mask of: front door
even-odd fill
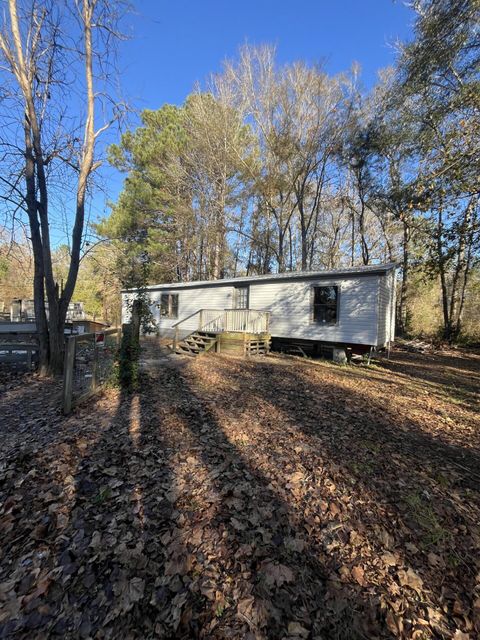
[[[246,331],[248,323],[248,312],[246,311],[249,307],[249,286],[238,286],[234,288],[233,305],[233,310],[231,313],[230,325],[229,329],[232,331]]]

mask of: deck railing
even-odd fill
[[[201,309],[199,315],[198,330],[206,331],[210,331],[215,333],[223,331],[224,319],[224,310],[212,309]]]
[[[197,323],[197,327],[196,331],[201,331],[214,333],[231,332],[242,332],[255,334],[268,333],[270,318],[270,312],[250,309],[201,309],[172,325],[175,330],[173,349],[175,350],[180,338],[180,329],[182,325],[188,321],[193,324]],[[197,316],[198,320],[194,320]]]
[[[230,310],[225,310],[224,323],[224,331],[233,332],[244,332],[257,334],[268,332],[269,324],[269,312],[249,309],[232,309]]]

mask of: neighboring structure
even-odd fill
[[[84,319],[74,319],[66,322],[65,327],[65,334],[69,334],[78,335],[88,333],[102,332],[110,326],[106,323],[99,321]]]
[[[163,284],[147,287],[152,312],[160,336],[190,341],[192,349],[182,349],[197,352],[204,350],[200,343],[216,340],[222,334],[229,333],[263,335],[271,336],[274,345],[302,345],[313,353],[320,353],[325,346],[347,348],[362,353],[372,347],[379,348],[389,347],[394,338],[395,316],[395,279],[396,263],[316,272],[294,272],[211,281]],[[135,297],[135,291],[122,291],[122,319],[128,321],[130,301]]]
[[[17,299],[12,301],[9,313],[0,312],[0,369],[5,365],[9,368],[21,366],[30,370],[38,361],[38,342],[37,327],[35,319],[33,300]],[[108,326],[107,324],[87,319],[83,308],[83,303],[74,302],[69,305],[64,331],[65,336],[84,334],[103,333]]]
[[[35,322],[34,299],[15,299],[11,301],[10,308],[10,322]],[[68,307],[66,321],[82,320],[86,320],[86,315],[83,302],[70,302]],[[45,303],[46,312],[48,318],[48,303]]]

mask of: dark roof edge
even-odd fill
[[[302,280],[324,278],[346,278],[354,276],[366,276],[384,274],[399,267],[401,263],[393,262],[386,264],[347,268],[343,269],[311,272],[290,272],[275,274],[266,274],[258,276],[242,276],[216,280],[166,283],[146,286],[144,290],[151,291],[166,289],[174,290],[177,289],[200,288],[216,286],[229,286],[242,283],[266,283],[278,281],[284,282],[291,280]],[[126,293],[138,291],[138,289],[122,289],[120,293]]]

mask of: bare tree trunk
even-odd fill
[[[86,119],[82,152],[78,170],[75,219],[73,231],[69,270],[64,291],[60,296],[53,275],[49,222],[48,189],[45,167],[47,163],[42,142],[41,112],[36,104],[35,86],[38,60],[45,53],[39,50],[44,15],[35,15],[26,37],[28,44],[23,43],[17,11],[17,0],[9,0],[9,14],[12,40],[11,44],[4,35],[0,33],[0,46],[20,89],[25,108],[24,132],[25,142],[25,164],[26,198],[35,264],[34,291],[36,319],[38,324],[40,347],[40,369],[55,374],[60,373],[63,367],[64,333],[65,318],[77,279],[84,225],[85,199],[88,179],[95,167],[93,160],[95,138],[94,121],[94,109],[92,31],[93,15],[97,0],[83,0],[82,8],[86,89]],[[45,312],[45,291],[48,299],[48,324]],[[46,80],[47,86],[53,81],[49,75]]]
[[[288,227],[289,241],[289,270],[293,272],[293,241],[292,237],[291,226]]]
[[[362,198],[361,203],[361,208],[359,218],[359,227],[361,246],[362,256],[362,260],[364,265],[369,265],[369,250],[365,235],[366,231],[365,226],[365,210],[366,208]]]
[[[72,241],[69,270],[64,290],[60,299],[50,290],[56,286],[51,276],[46,278],[47,294],[50,288],[49,300],[54,299],[56,303],[53,314],[49,318],[50,342],[50,367],[53,373],[60,373],[63,367],[64,327],[69,304],[72,298],[79,270],[81,246],[83,234],[85,213],[85,201],[88,179],[94,168],[93,160],[95,139],[94,118],[94,104],[92,31],[93,13],[96,0],[83,0],[82,16],[83,20],[84,40],[86,93],[86,106],[87,110],[84,134],[84,139],[77,187],[75,220],[72,235]],[[47,248],[50,253],[50,240],[47,234]],[[51,268],[51,255],[49,264]]]
[[[30,112],[33,107],[33,101],[21,40],[16,4],[15,0],[10,0],[9,7],[14,50],[10,51],[3,39],[1,40],[2,50],[15,69],[18,82],[25,97],[26,106],[25,110],[24,127],[25,151],[25,177],[26,199],[34,260],[34,304],[39,345],[39,372],[43,375],[47,373],[49,358],[49,338],[45,308],[45,300],[44,283],[45,269],[41,230],[38,217],[37,186],[35,172],[36,165],[31,127]]]
[[[460,303],[460,295],[458,290],[461,274],[465,275],[466,265],[467,265],[466,254],[467,238],[469,233],[474,203],[474,197],[472,197],[466,207],[464,214],[464,218],[460,227],[458,245],[456,253],[456,263],[452,279],[450,297],[450,309],[449,314],[452,339],[457,337],[458,315],[458,311]]]
[[[474,228],[477,216],[474,210],[471,221],[467,244],[466,258],[460,297],[459,302],[455,328],[455,334],[457,338],[460,335],[462,328],[463,313],[464,309],[467,287],[471,270],[474,238]]]
[[[353,208],[352,206],[351,213],[351,234],[350,257],[350,263],[352,267],[354,266],[355,262],[355,213]]]
[[[284,246],[285,234],[283,229],[278,228],[278,248],[277,252],[278,266],[278,272],[281,273],[285,271],[285,265]]]
[[[442,209],[440,208],[438,212],[437,233],[436,243],[438,264],[441,284],[442,304],[444,327],[444,336],[449,342],[451,338],[451,320],[449,315],[448,290],[446,279],[445,264],[445,259],[443,247],[443,220]]]
[[[42,376],[47,373],[49,356],[47,320],[45,310],[44,283],[44,273],[41,236],[37,214],[36,192],[35,183],[34,163],[28,124],[26,119],[25,124],[25,140],[26,144],[25,165],[26,198],[34,262],[34,280],[33,284],[36,325],[39,343],[39,372]]]
[[[402,260],[402,279],[400,293],[399,316],[399,330],[402,335],[408,335],[410,328],[410,322],[408,308],[409,267],[410,253],[410,232],[409,225],[406,219],[403,216],[402,221],[403,225]]]
[[[301,213],[301,233],[300,237],[301,241],[301,270],[305,272],[308,268],[308,257],[309,253],[308,248],[308,235],[307,230],[304,223],[304,217]]]
[[[40,370],[55,374],[60,373],[63,367],[64,335],[65,318],[78,276],[85,217],[85,199],[89,177],[101,163],[93,163],[95,138],[111,125],[111,121],[95,132],[94,123],[95,95],[93,85],[93,52],[92,30],[94,26],[114,34],[108,19],[108,7],[106,2],[102,8],[102,19],[96,22],[93,15],[100,0],[79,0],[71,10],[80,13],[83,50],[65,49],[61,55],[72,56],[67,62],[57,60],[59,48],[57,41],[61,33],[60,20],[52,25],[48,18],[49,3],[35,2],[27,3],[21,25],[17,12],[17,0],[8,0],[8,25],[0,34],[0,50],[3,55],[2,69],[8,69],[15,79],[25,113],[24,123],[26,199],[35,264],[34,291],[36,321],[38,325],[40,345]],[[76,200],[69,268],[64,290],[59,292],[54,276],[50,235],[48,164],[53,158],[65,166],[76,171]],[[59,85],[64,84],[62,64],[75,64],[81,59],[84,66],[86,92],[84,110],[86,114],[83,143],[80,152],[76,148],[79,124],[75,123],[75,134],[61,131],[62,119],[53,106],[49,115],[51,92]],[[48,115],[61,119],[48,125],[55,130],[54,142],[49,141],[45,125]],[[59,139],[69,139],[67,158],[63,158],[64,147],[55,147]],[[72,26],[65,17],[65,31]],[[45,308],[45,296],[48,301],[48,321]]]

